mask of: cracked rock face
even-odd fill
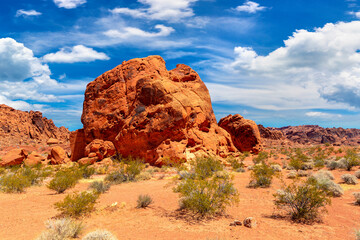
[[[208,90],[196,72],[186,65],[180,64],[174,69],[170,71],[166,70],[165,61],[159,56],[151,56],[146,58],[129,60],[101,75],[87,86],[83,108],[82,120],[86,144],[96,139],[100,139],[113,142],[118,152],[124,156],[131,156],[144,158],[147,162],[161,166],[163,157],[169,157],[173,159],[185,159],[197,152],[203,152],[221,156],[225,156],[230,152],[236,151],[229,134],[217,125]]]

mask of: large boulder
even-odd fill
[[[117,151],[124,156],[132,156],[144,158],[148,163],[162,165],[161,158],[168,157],[175,159],[186,159],[195,152],[199,152],[224,156],[236,150],[228,133],[217,125],[208,90],[196,72],[186,65],[180,64],[174,69],[170,71],[166,70],[165,61],[159,56],[151,56],[146,58],[130,60],[103,74],[88,84],[85,94],[85,100],[83,106],[82,122],[84,127],[85,143],[89,144],[96,139],[113,142]]]
[[[13,166],[22,164],[28,155],[27,151],[23,149],[13,149],[6,153],[6,155],[2,157],[0,162],[0,166]]]
[[[56,146],[52,148],[49,155],[48,156],[49,161],[50,159],[50,163],[55,165],[60,164],[66,163],[70,161],[70,160],[67,155],[66,151],[61,147],[60,146]]]
[[[86,145],[85,138],[84,130],[83,129],[79,129],[70,133],[70,139],[71,157],[71,161],[76,161],[81,158],[85,157],[85,149]]]
[[[230,115],[221,119],[219,122],[219,126],[223,128],[230,133],[233,142],[237,149],[242,152],[246,151],[251,152],[256,154],[260,152],[262,149],[260,133],[258,127],[255,122],[251,120],[244,119],[241,115],[237,114],[235,115]]]

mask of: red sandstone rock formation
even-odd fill
[[[323,128],[319,126],[315,125],[294,126],[290,126],[279,128],[265,128],[259,125],[259,128],[261,133],[261,137],[267,139],[275,139],[280,136],[279,132],[281,132],[284,138],[294,143],[303,144],[322,144],[327,143],[339,145],[356,145],[360,144],[360,129],[329,128]]]
[[[22,149],[14,149],[8,152],[7,152],[5,156],[3,156],[0,162],[0,166],[13,166],[22,164],[28,155],[28,153],[26,150]]]
[[[230,115],[221,119],[219,122],[219,126],[223,128],[230,133],[233,142],[237,149],[242,152],[248,151],[256,154],[260,152],[262,149],[260,134],[258,127],[255,122],[251,120],[244,119],[241,115],[238,114],[234,115]]]
[[[280,140],[285,138],[283,133],[279,130],[277,130],[274,128],[267,128],[260,124],[258,126],[261,137],[262,138],[274,140]]]
[[[9,146],[14,146],[20,144],[25,144],[41,142],[45,143],[50,138],[57,139],[64,142],[68,141],[69,137],[69,131],[64,127],[59,128],[54,125],[53,121],[42,116],[42,113],[37,111],[23,112],[25,111],[16,110],[12,108],[2,104],[0,107],[0,147]]]
[[[49,161],[50,159],[50,163],[56,165],[66,163],[70,161],[70,160],[67,155],[66,151],[61,147],[60,146],[56,146],[52,148],[50,154],[48,156]]]
[[[126,157],[130,155],[143,158],[149,163],[161,165],[161,157],[169,157],[175,159],[187,159],[191,153],[199,151],[225,156],[230,152],[236,151],[229,134],[223,129],[218,126],[214,115],[208,90],[196,72],[186,65],[180,64],[174,69],[170,71],[166,70],[165,61],[159,56],[151,56],[146,58],[127,61],[97,78],[87,86],[83,107],[82,122],[84,126],[84,133],[81,137],[81,131],[73,135],[72,145],[73,155],[76,151],[78,156],[84,153],[83,149],[78,149],[75,144],[80,138],[85,137],[86,144],[98,139],[112,142],[120,154]]]

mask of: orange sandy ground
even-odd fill
[[[172,187],[165,187],[172,181],[168,179],[146,181],[112,186],[108,193],[101,195],[96,211],[90,216],[82,219],[86,226],[82,235],[99,228],[109,230],[120,239],[323,239],[342,239],[355,239],[354,231],[360,227],[360,207],[353,205],[353,200],[352,192],[360,191],[360,184],[354,186],[344,185],[346,189],[343,197],[333,199],[332,205],[328,207],[328,213],[323,218],[323,223],[311,225],[295,224],[286,219],[276,219],[269,217],[274,213],[273,194],[280,185],[280,181],[276,180],[270,189],[251,189],[246,187],[249,181],[250,172],[245,173],[235,173],[235,183],[240,195],[240,202],[238,206],[228,207],[227,212],[229,216],[201,222],[193,222],[177,216],[176,211],[178,204],[178,195],[172,192]],[[45,229],[44,222],[58,214],[53,205],[54,203],[63,199],[66,194],[55,194],[44,186],[29,188],[24,194],[10,194],[0,193],[0,239],[7,240],[35,239]],[[255,229],[250,229],[243,226],[230,227],[229,223],[235,219],[243,219],[250,216],[256,218],[258,225]],[[155,202],[148,209],[135,209],[138,194],[150,194]],[[84,180],[71,191],[81,191],[87,188],[89,181]],[[114,212],[104,208],[115,202],[118,202],[118,207]],[[334,172],[337,183],[345,171]]]

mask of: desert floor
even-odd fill
[[[198,221],[182,215],[177,211],[178,205],[178,196],[172,190],[170,177],[149,180],[112,186],[108,193],[102,194],[96,206],[97,210],[89,216],[82,219],[85,225],[83,235],[95,229],[105,229],[110,231],[120,239],[323,239],[342,239],[355,239],[354,231],[360,228],[360,207],[353,204],[354,198],[351,193],[360,190],[360,185],[342,185],[346,192],[341,198],[333,198],[331,206],[327,207],[328,213],[323,215],[323,222],[311,225],[292,223],[289,219],[271,217],[275,212],[272,196],[281,185],[281,181],[277,178],[269,189],[253,189],[248,187],[250,172],[242,173],[235,173],[234,181],[240,195],[240,201],[238,205],[227,208],[227,216],[202,221]],[[74,188],[63,194],[55,194],[44,185],[27,189],[26,193],[18,194],[12,194],[0,193],[0,240],[25,240],[34,239],[45,230],[44,222],[48,219],[55,217],[58,213],[52,204],[63,199],[68,192],[86,190],[89,183],[104,176],[94,176],[89,180],[83,180]],[[242,220],[247,217],[254,217],[257,221],[257,227],[252,229],[241,226],[232,227],[228,224],[236,219]],[[155,202],[146,209],[135,209],[137,197],[141,194],[149,194]],[[340,176],[348,172],[341,170],[337,170],[332,172],[335,176],[335,182],[340,182]],[[108,207],[115,202],[119,203],[114,207]],[[287,171],[283,170],[283,176]]]

